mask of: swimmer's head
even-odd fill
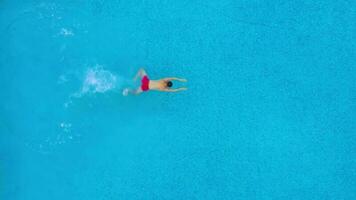
[[[173,86],[173,83],[170,81],[169,80],[166,84],[168,88],[169,86],[169,88]]]

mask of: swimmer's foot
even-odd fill
[[[129,93],[129,89],[127,88],[125,89],[124,89],[122,93],[124,95],[122,96],[127,96]]]

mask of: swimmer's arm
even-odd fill
[[[137,73],[135,77],[134,76],[134,81],[136,81],[138,77],[142,77],[141,78],[146,75],[148,74],[146,72],[142,67]]]
[[[163,79],[167,81],[174,80],[176,80],[182,82],[187,82],[187,80],[185,79],[183,79],[175,77],[170,77]]]
[[[186,90],[189,88],[181,87],[183,88],[171,89],[165,89],[162,91],[169,92],[176,92]]]

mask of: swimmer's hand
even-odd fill
[[[187,80],[185,79],[179,79],[179,81],[183,82],[187,82]]]

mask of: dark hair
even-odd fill
[[[174,84],[170,81],[169,81],[166,83],[167,87],[172,87],[173,85]]]

